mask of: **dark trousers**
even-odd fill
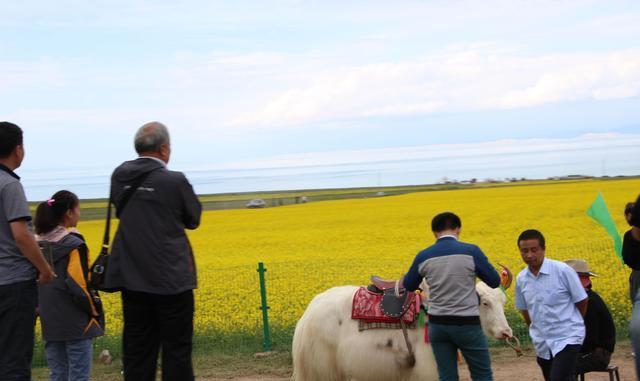
[[[610,362],[611,357],[611,353],[601,348],[596,348],[596,351],[588,353],[580,353],[577,363],[576,370],[576,375],[586,373],[592,371],[601,371],[606,370]]]
[[[194,301],[193,294],[191,290],[176,295],[160,295],[123,290],[122,296],[124,324],[123,341],[123,352],[124,377],[126,381],[151,381],[156,379],[156,372],[158,355],[160,348],[162,352],[162,380],[169,381],[190,381],[194,380],[192,361],[192,346]]]
[[[36,322],[37,288],[35,280],[31,281],[21,282],[13,284],[0,286],[0,381],[31,381],[31,364],[33,353],[35,320]]]
[[[576,365],[581,345],[567,345],[564,349],[559,352],[549,360],[543,359],[537,356],[537,361],[542,371],[545,381],[575,381],[576,377]]]
[[[459,378],[458,374],[457,351],[460,349],[468,365],[472,380],[477,381],[493,381],[490,355],[487,340],[483,332],[480,324],[474,325],[448,325],[433,323],[429,323],[429,337],[436,362],[440,381],[457,381]]]

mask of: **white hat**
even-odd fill
[[[588,264],[585,260],[579,259],[571,259],[564,262],[571,267],[580,275],[597,276],[595,273],[590,272]]]

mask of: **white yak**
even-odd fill
[[[424,328],[408,329],[408,336],[415,354],[415,366],[410,366],[408,362],[408,353],[401,329],[372,329],[359,332],[358,321],[351,319],[352,300],[358,286],[342,286],[332,288],[316,296],[310,303],[296,326],[293,339],[292,352],[294,371],[292,380],[299,381],[423,381],[438,380],[437,367],[430,344],[424,342]],[[491,288],[482,282],[478,282],[475,287],[480,299],[479,309],[482,327],[486,336],[501,339],[512,336],[512,331],[507,322],[504,313],[504,305],[506,298],[502,290]]]

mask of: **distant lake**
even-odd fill
[[[577,174],[595,176],[640,175],[640,134],[598,134],[569,139],[548,139],[508,140],[471,144],[438,145],[358,151],[317,153],[276,157],[248,162],[213,165],[171,163],[170,168],[185,172],[198,194],[280,190],[363,187],[426,184],[452,180],[521,178],[536,179]],[[42,169],[18,171],[29,200],[43,200],[59,189],[69,189],[83,198],[106,198],[108,194],[108,181],[113,168],[73,168],[63,171]]]

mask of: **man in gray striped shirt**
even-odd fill
[[[0,380],[27,381],[31,380],[31,364],[34,341],[35,312],[37,301],[37,292],[36,279],[42,284],[50,282],[55,275],[41,253],[31,229],[31,217],[24,191],[20,182],[20,177],[13,171],[21,165],[24,158],[23,137],[21,128],[11,122],[0,122]]]

